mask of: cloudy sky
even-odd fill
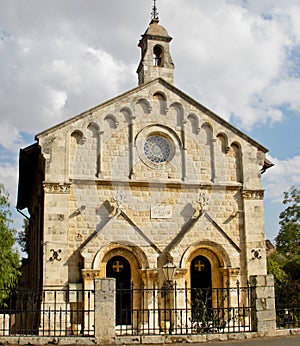
[[[278,216],[283,207],[282,203],[283,191],[300,182],[300,0],[157,0],[160,22],[173,38],[171,52],[175,65],[175,85],[180,89],[270,149],[267,157],[276,164],[263,175],[265,193],[266,236],[273,240],[278,231]],[[18,150],[33,143],[35,134],[136,86],[137,80],[136,69],[141,55],[137,43],[149,24],[152,5],[152,0],[1,0],[0,24],[0,182],[4,183],[11,196],[11,204],[15,207],[18,178]],[[16,228],[21,224],[21,216],[14,211]]]

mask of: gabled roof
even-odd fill
[[[48,129],[43,131],[35,136],[36,141],[40,137],[55,131],[69,125],[73,122],[81,119],[102,108],[113,104],[120,101],[121,99],[137,93],[141,90],[148,88],[155,84],[160,84],[174,93],[184,100],[192,105],[221,125],[228,129],[265,153],[269,150],[246,134],[235,127],[212,111],[207,108],[195,100],[173,85],[160,78],[158,78],[148,82],[140,85],[103,103],[85,111],[71,118]]]

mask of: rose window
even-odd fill
[[[153,136],[148,137],[144,145],[144,151],[145,155],[151,162],[156,163],[162,163],[167,161],[170,155],[171,150],[169,141],[165,138],[161,136],[157,135],[153,135]]]

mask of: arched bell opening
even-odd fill
[[[155,45],[153,49],[153,66],[162,67],[163,65],[163,50],[161,46],[159,45]]]

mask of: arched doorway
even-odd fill
[[[106,269],[106,277],[116,279],[116,325],[131,325],[131,311],[132,307],[131,290],[131,270],[130,265],[127,259],[122,256],[114,256],[107,262]]]
[[[199,317],[206,315],[206,313],[212,306],[212,284],[211,265],[209,260],[205,257],[200,255],[196,257],[192,260],[190,268],[191,296],[192,318],[195,319],[199,319]]]

